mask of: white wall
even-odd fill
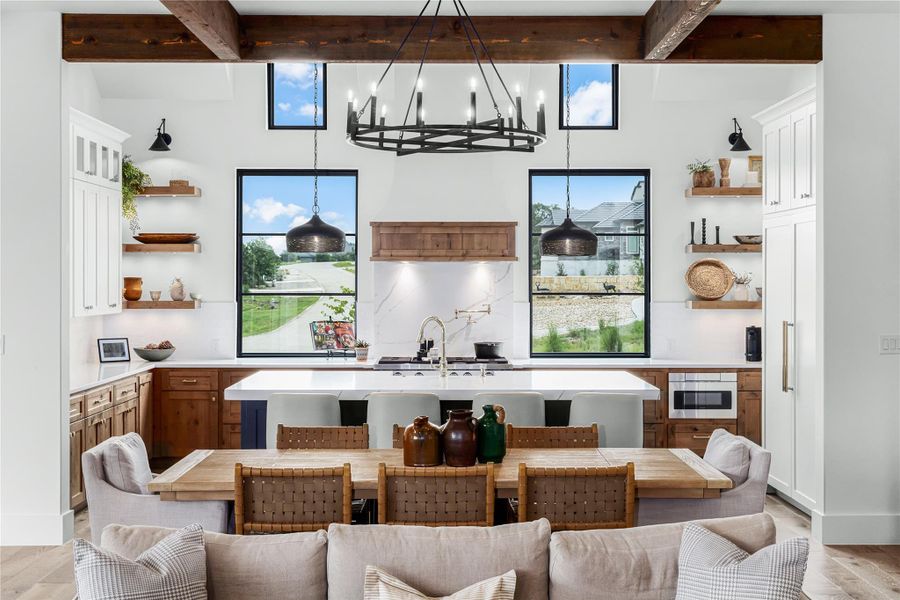
[[[900,15],[824,15],[824,60],[819,71],[818,115],[822,128],[822,166],[820,170],[818,209],[820,329],[818,333],[824,421],[824,471],[823,510],[813,518],[814,532],[825,543],[900,543],[900,368],[898,355],[879,355],[879,335],[900,333],[900,143]]]
[[[720,224],[724,241],[736,233],[759,233],[762,214],[757,201],[685,199],[682,192],[690,181],[684,165],[693,160],[733,155],[732,180],[741,184],[746,168],[746,154],[729,154],[726,138],[734,115],[741,121],[750,144],[760,152],[760,130],[748,115],[787,95],[808,79],[812,67],[694,65],[693,92],[686,94],[666,69],[686,72],[687,66],[622,65],[621,70],[621,118],[619,131],[574,131],[572,138],[574,168],[651,168],[652,242],[653,355],[662,358],[741,359],[744,326],[759,323],[760,315],[746,311],[719,311],[710,315],[682,308],[688,294],[682,276],[694,257],[682,252],[689,239],[689,221],[707,217],[711,225]],[[181,99],[168,88],[159,99],[103,99],[103,118],[133,135],[125,148],[157,182],[186,177],[204,189],[201,199],[142,201],[139,208],[144,230],[197,230],[203,244],[203,254],[189,257],[125,256],[123,274],[143,276],[145,289],[166,289],[173,276],[183,276],[188,289],[204,294],[204,315],[126,314],[107,319],[104,332],[150,342],[162,333],[177,344],[180,356],[233,356],[234,349],[235,169],[256,167],[311,168],[311,132],[265,130],[265,68],[261,65],[235,65],[228,74],[234,83],[233,94],[222,94],[221,100]],[[359,169],[359,326],[361,335],[373,337],[374,269],[368,258],[371,241],[368,223],[373,220],[518,220],[517,254],[527,256],[528,168],[564,168],[564,137],[556,128],[557,66],[501,66],[507,81],[522,83],[525,94],[533,98],[539,88],[546,92],[550,141],[533,154],[403,158],[348,146],[343,132],[346,91],[352,87],[359,95],[383,68],[379,65],[331,65],[328,70],[329,129],[320,139],[320,167]],[[429,114],[458,119],[471,66],[426,67],[426,107]],[[513,357],[528,355],[527,260],[518,260],[513,271],[514,317],[492,316],[496,329],[514,332]],[[412,80],[411,66],[403,65],[398,76],[388,78],[379,99],[394,108]],[[427,291],[403,312],[409,353],[429,296]],[[147,151],[155,127],[163,116],[174,138],[172,152],[161,155]],[[121,85],[126,88],[130,77],[159,79],[158,70],[177,70],[179,65],[129,65]],[[762,275],[758,256],[728,256],[725,260],[737,270],[753,270],[758,285]],[[103,94],[118,96],[108,71],[116,66],[103,65]],[[463,304],[467,289],[457,298],[442,298],[449,304]],[[432,266],[439,273],[448,267]],[[737,91],[729,92],[729,79]]]

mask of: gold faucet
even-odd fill
[[[441,332],[441,347],[439,365],[439,372],[441,377],[447,377],[448,371],[446,352],[446,330],[444,322],[438,317],[433,315],[425,318],[421,324],[418,336],[417,343],[421,344],[424,340],[424,332],[426,325],[430,322],[434,322],[439,325]]]

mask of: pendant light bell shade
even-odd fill
[[[542,234],[540,238],[541,250],[541,255],[574,256],[593,256],[597,254],[598,239],[595,234],[577,225],[567,216],[560,225]]]
[[[345,248],[345,234],[338,228],[325,222],[315,213],[307,222],[291,229],[286,235],[286,247],[289,252],[308,253],[335,252],[343,252]]]
[[[156,138],[148,150],[153,151],[170,151],[170,145],[172,141],[172,136],[165,132],[165,119],[163,118],[160,125],[157,130]]]
[[[734,128],[734,132],[729,135],[728,142],[733,145],[730,150],[733,152],[751,151],[751,148],[743,138],[742,130],[735,118],[733,118]]]

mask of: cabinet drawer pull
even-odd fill
[[[707,440],[711,438],[711,434],[701,435],[696,435],[696,434],[692,436],[693,439],[697,439],[698,440],[703,439]]]
[[[108,305],[110,308],[114,308],[118,306],[117,303],[112,303]]]
[[[84,306],[85,310],[90,310],[94,309],[94,306],[92,305],[88,305],[90,306]]]
[[[181,382],[185,384],[194,384],[198,383],[198,380],[196,379],[182,379]]]
[[[216,402],[216,396],[215,395],[211,396],[211,402]]]

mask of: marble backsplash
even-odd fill
[[[514,289],[513,262],[467,263],[407,263],[375,262],[374,267],[375,290],[371,307],[373,330],[370,335],[377,345],[373,350],[378,355],[414,355],[418,347],[416,340],[420,324],[426,316],[435,315],[444,320],[447,330],[447,355],[474,355],[473,343],[477,341],[492,341],[505,343],[504,354],[510,356],[513,351],[513,299]],[[490,304],[491,314],[473,314],[471,324],[465,316],[455,317],[455,309],[480,310]],[[430,325],[426,331],[426,337],[432,337],[439,344],[440,334],[436,326]]]

